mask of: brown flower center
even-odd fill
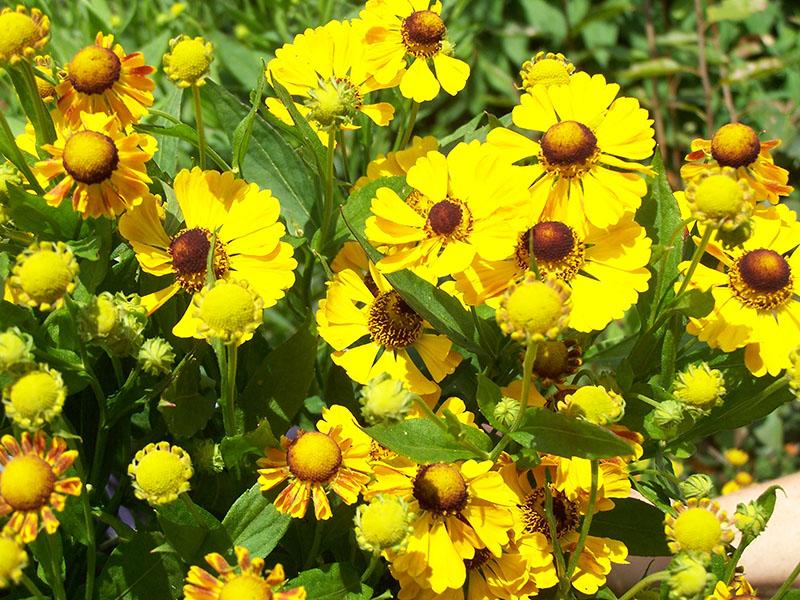
[[[585,125],[576,121],[563,121],[553,125],[547,130],[541,140],[542,153],[548,165],[556,167],[570,167],[580,165],[591,159],[597,150],[597,139],[593,132]]]
[[[532,371],[546,384],[563,380],[567,376],[575,372],[582,363],[581,356],[581,349],[575,340],[546,340],[539,343]]]
[[[475,570],[480,568],[494,558],[492,552],[484,548],[475,549],[475,551],[473,558],[464,560],[464,563],[467,570]]]
[[[425,510],[442,514],[456,513],[462,510],[466,504],[468,498],[466,482],[461,474],[460,469],[455,465],[444,463],[437,463],[420,467],[413,483],[413,495],[418,501],[421,508]]]
[[[462,219],[462,210],[459,205],[447,200],[442,200],[434,205],[430,210],[428,217],[428,224],[434,232],[440,235],[451,235],[461,223]]]
[[[711,153],[713,157],[720,165],[736,168],[748,165],[754,162],[760,153],[760,142],[756,133],[751,127],[740,123],[730,123],[721,127],[712,138],[711,147]]]
[[[335,475],[342,463],[342,453],[337,443],[329,436],[320,432],[304,432],[289,447],[287,453],[287,462],[290,470],[299,480],[317,482],[325,482]]]
[[[545,504],[546,500],[544,488],[536,488],[531,495],[530,493],[518,507],[522,510],[525,527],[525,531],[533,533],[538,532],[544,534],[549,540],[550,530],[546,515]],[[576,531],[580,523],[580,511],[577,503],[568,499],[564,493],[552,489],[553,513],[556,524],[556,535],[559,539],[569,532]]]
[[[783,305],[793,296],[793,280],[790,266],[784,257],[772,250],[763,248],[750,251],[746,253],[736,261],[729,271],[729,284],[733,294],[747,307],[763,310],[771,310]]]
[[[530,252],[532,247],[534,257],[539,271],[547,274],[551,273],[566,281],[571,280],[579,271],[584,263],[585,246],[578,238],[576,232],[570,227],[562,222],[552,221],[545,221],[535,225],[520,236],[515,253],[515,259],[520,269],[527,270],[530,266]]]
[[[401,34],[408,53],[418,57],[429,57],[438,53],[441,48],[441,44],[446,35],[446,27],[440,16],[431,10],[422,10],[414,12],[403,20],[401,27]]]
[[[62,163],[65,170],[77,181],[88,185],[100,183],[108,179],[117,168],[119,161],[118,150],[113,140],[104,134],[94,131],[79,131],[71,136],[67,141],[63,149]]]
[[[172,258],[172,266],[176,273],[180,284],[185,291],[192,293],[200,291],[206,283],[206,271],[212,235],[206,228],[190,228],[182,231],[173,237],[168,250]],[[228,272],[229,262],[224,244],[216,238],[213,261],[215,277],[220,279]]]
[[[372,340],[390,350],[401,349],[413,344],[422,334],[423,319],[410,308],[397,292],[392,290],[380,294],[373,302],[369,310],[368,326]]]
[[[6,464],[0,475],[0,496],[13,509],[19,511],[32,511],[37,510],[48,503],[51,494],[54,490],[56,478],[52,469],[48,463],[38,456],[30,455],[19,455]]]
[[[80,50],[73,58],[67,68],[69,78],[74,88],[78,91],[85,94],[99,94],[111,88],[119,79],[121,71],[121,63],[119,57],[109,49],[95,45],[91,45]]]

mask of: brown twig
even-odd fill
[[[698,50],[698,70],[702,82],[705,104],[706,135],[710,138],[713,134],[714,124],[712,97],[712,90],[706,60],[706,43],[705,30],[706,26],[704,12],[703,0],[694,0]]]
[[[724,82],[728,75],[728,68],[727,64],[723,64],[720,68],[720,77],[722,81],[720,85],[722,90],[723,100],[729,114],[730,122],[738,122],[738,114],[734,104],[730,84]],[[719,38],[719,32],[716,24],[712,24],[711,29],[711,40],[717,52],[722,54]]]
[[[650,78],[651,88],[653,114],[656,138],[658,146],[666,160],[668,161],[666,137],[659,93],[657,78]],[[645,0],[643,7],[645,20],[645,29],[649,54],[651,59],[657,58],[657,51],[655,30],[652,18],[652,11],[651,0]],[[667,170],[669,171],[669,163],[666,164]]]

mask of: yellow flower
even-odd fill
[[[521,89],[532,94],[534,86],[541,85],[548,87],[552,85],[560,85],[567,84],[575,70],[574,66],[563,54],[540,51],[533,57],[523,63],[520,73],[522,84]]]
[[[19,535],[23,543],[29,543],[36,539],[41,525],[47,533],[52,534],[59,528],[59,522],[53,511],[62,512],[66,505],[66,495],[79,496],[83,485],[78,477],[63,478],[63,474],[72,466],[78,455],[77,450],[67,450],[66,440],[53,436],[49,449],[44,431],[37,431],[33,436],[25,430],[19,443],[12,435],[4,435],[0,441],[0,464],[3,468],[0,472],[0,517],[10,516],[4,530]]]
[[[45,194],[44,198],[51,206],[59,206],[67,196],[71,195],[73,210],[80,213],[83,218],[105,216],[111,218],[140,203],[149,192],[147,185],[152,182],[147,174],[146,163],[151,159],[157,148],[156,140],[151,136],[134,132],[126,133],[114,115],[82,113],[72,129],[57,121],[57,140],[52,144],[42,146],[51,158],[36,162],[34,172],[48,182],[59,179],[58,183]]]
[[[648,188],[641,174],[650,173],[650,168],[637,163],[652,156],[654,145],[652,121],[636,99],[628,97],[616,97],[620,87],[616,84],[608,84],[603,76],[577,72],[566,85],[535,86],[532,93],[525,93],[512,113],[513,123],[520,128],[544,133],[538,142],[505,128],[496,128],[489,133],[487,141],[501,150],[513,161],[536,156],[539,162],[534,167],[535,182],[531,189],[532,211],[543,220],[564,220],[584,235],[581,224],[588,223],[600,229],[604,229],[619,222],[625,214],[635,212]]]
[[[668,584],[670,589],[670,598],[677,600],[694,600],[704,591],[710,577],[703,562],[690,554],[686,553],[681,553],[670,563]]]
[[[177,446],[172,446],[167,442],[163,441],[156,444],[150,443],[137,453],[128,467],[128,474],[131,478],[136,497],[147,502],[152,506],[167,504],[176,501],[178,496],[190,489],[189,481],[194,473],[190,457],[183,449]]]
[[[358,190],[369,182],[383,177],[396,176],[405,176],[418,159],[426,155],[430,152],[438,150],[438,140],[432,136],[421,137],[414,136],[409,147],[403,150],[389,152],[385,155],[381,154],[368,163],[365,176],[360,177],[353,186],[352,191]]]
[[[323,412],[323,419],[317,423],[317,431],[299,431],[293,439],[282,436],[280,449],[268,448],[265,457],[258,460],[259,485],[262,491],[268,491],[288,479],[289,483],[276,498],[274,504],[279,511],[295,518],[302,518],[306,512],[309,500],[313,499],[316,520],[325,520],[333,516],[326,492],[331,490],[347,504],[354,504],[370,478],[371,468],[368,461],[370,446],[361,438],[349,438],[341,424],[331,425],[328,421],[327,412]]]
[[[138,122],[145,114],[154,101],[152,92],[156,84],[149,77],[156,69],[144,64],[144,55],[140,52],[126,54],[120,44],[114,44],[114,35],[104,35],[99,32],[94,43],[79,50],[66,66],[64,79],[57,87],[58,107],[67,122],[77,126],[82,120],[81,113],[113,113],[119,120],[123,128]]]
[[[277,591],[286,581],[283,566],[278,563],[264,578],[263,573],[265,564],[263,558],[251,558],[249,551],[244,547],[238,545],[234,548],[237,559],[237,566],[232,566],[218,553],[207,554],[204,559],[219,575],[215,576],[199,566],[192,566],[187,575],[183,592],[185,600],[304,600],[307,598],[305,588],[300,587],[284,591]]]
[[[75,289],[78,270],[78,264],[71,250],[63,242],[41,242],[35,243],[18,255],[10,276],[5,283],[4,300],[48,312],[64,305],[64,295],[72,293]]]
[[[400,497],[408,501],[412,510],[417,516],[413,524],[413,531],[404,550],[400,552],[388,552],[393,571],[421,582],[436,593],[463,588],[467,578],[466,560],[475,559],[481,549],[486,549],[492,556],[500,556],[502,549],[509,541],[509,533],[514,524],[512,511],[516,498],[498,473],[491,471],[492,463],[488,461],[478,462],[471,460],[463,462],[419,465],[401,457],[396,457],[387,462],[375,464],[375,479],[368,488],[366,499],[378,494],[387,494]]]
[[[53,79],[53,65],[52,58],[48,55],[44,56],[38,56],[34,58],[34,62],[35,72],[41,73],[44,77],[40,77],[37,73],[35,77],[35,81],[39,95],[45,104],[51,104],[57,97],[55,84],[46,78]]]
[[[32,431],[38,429],[43,425],[50,422],[61,413],[66,396],[66,389],[61,374],[57,371],[44,365],[39,365],[25,373],[3,389],[3,403],[6,414],[17,426]]]
[[[558,279],[549,276],[543,281],[537,279],[532,273],[528,272],[521,280],[514,282],[508,287],[497,311],[496,317],[501,329],[515,340],[526,340],[539,341],[555,338],[567,325],[571,308],[570,289]]]
[[[688,500],[686,504],[676,502],[672,504],[675,514],[668,514],[665,519],[665,532],[669,540],[669,546],[672,552],[687,551],[709,556],[713,553],[722,555],[725,550],[725,545],[733,541],[733,533],[731,529],[725,512],[720,512],[719,504],[715,501],[693,498]]]
[[[539,274],[555,276],[571,288],[572,308],[567,325],[573,329],[586,332],[605,328],[611,321],[623,317],[627,309],[636,303],[639,294],[647,290],[650,273],[647,267],[650,256],[651,243],[644,230],[630,215],[622,218],[619,223],[603,230],[587,225],[585,235],[578,233],[579,229],[557,220],[538,222],[518,236],[513,256],[501,261],[488,261],[477,257],[464,272],[455,274],[456,288],[470,305],[488,304],[495,308],[510,284],[524,275],[531,266],[531,249]]]
[[[365,41],[372,74],[377,81],[383,84],[391,82],[401,73],[400,90],[403,96],[421,102],[434,99],[442,87],[449,95],[454,95],[463,89],[470,74],[469,64],[452,57],[453,45],[447,38],[447,28],[441,17],[441,2],[425,0],[369,0],[360,15],[367,25]],[[435,71],[435,76],[428,64],[428,60],[432,60]],[[406,70],[407,57],[413,61]]]
[[[600,386],[582,386],[559,401],[557,407],[559,411],[575,418],[580,418],[599,425],[608,425],[621,419],[624,414],[625,404],[624,398],[612,390],[608,390]]]
[[[365,273],[346,268],[336,274],[328,284],[326,298],[321,300],[316,316],[319,334],[334,350],[332,357],[333,362],[343,367],[354,381],[364,384],[384,372],[402,382],[409,391],[423,395],[439,395],[440,389],[436,383],[455,370],[462,357],[452,349],[452,342],[444,336],[433,333],[424,319],[411,309],[374,266],[369,264],[369,272]],[[430,378],[419,369],[408,352],[412,349],[417,352],[430,374]]]
[[[143,297],[141,302],[151,314],[178,292],[199,293],[206,283],[206,270],[213,232],[216,232],[213,263],[215,278],[222,279],[229,275],[247,282],[263,301],[265,307],[273,306],[293,283],[295,263],[290,244],[280,241],[286,229],[278,220],[280,205],[270,192],[236,178],[231,172],[222,173],[196,169],[180,171],[174,181],[174,191],[185,221],[184,228],[170,235],[165,229],[165,211],[160,201],[151,195],[120,218],[119,231],[132,245],[143,271],[157,276],[173,275],[175,279],[167,287]],[[195,334],[194,308],[190,307],[173,329],[173,334],[190,338]]]
[[[356,539],[361,549],[378,555],[386,550],[400,551],[404,549],[409,536],[413,531],[412,523],[416,516],[410,511],[408,503],[402,498],[394,496],[376,495],[367,504],[359,505],[354,519]]]
[[[739,471],[735,475],[733,479],[726,482],[721,489],[721,495],[727,495],[746,487],[747,487],[753,483],[753,478],[751,474],[743,471]]]
[[[33,350],[33,338],[28,334],[21,331],[16,327],[12,327],[0,333],[0,371],[11,372],[17,370],[24,369],[34,361]]]
[[[23,545],[14,537],[5,533],[0,533],[0,589],[7,588],[19,582],[23,574],[23,569],[28,565],[28,556]]]
[[[414,405],[414,399],[419,397],[408,391],[400,380],[394,379],[387,373],[383,373],[369,381],[360,391],[361,412],[367,422],[371,424],[404,419]]]
[[[170,50],[163,57],[164,71],[170,79],[179,87],[184,88],[194,86],[200,87],[205,84],[205,78],[209,71],[210,65],[213,59],[213,45],[201,37],[190,38],[184,34],[170,40],[169,46]]]
[[[385,256],[377,264],[382,271],[389,272],[424,265],[441,277],[465,270],[476,256],[489,260],[502,260],[512,255],[519,235],[525,227],[527,202],[527,187],[531,181],[528,168],[514,167],[487,145],[474,140],[470,143],[460,143],[446,156],[434,150],[416,161],[408,171],[407,180],[413,189],[405,200],[388,188],[379,188],[371,204],[372,215],[366,221],[365,234],[369,241],[383,249]]]
[[[678,374],[673,383],[673,396],[683,403],[685,409],[694,416],[706,414],[714,407],[721,404],[726,391],[724,377],[719,370],[711,369],[707,363],[691,364],[683,371]]]
[[[755,376],[776,375],[790,365],[790,352],[800,344],[800,279],[796,280],[793,273],[800,272],[800,254],[797,250],[800,239],[800,224],[796,220],[796,215],[785,206],[779,205],[756,213],[753,217],[753,233],[741,248],[727,249],[712,242],[706,252],[720,261],[722,268],[713,269],[699,263],[689,285],[690,289],[711,290],[715,303],[713,311],[705,317],[690,319],[687,331],[712,347],[729,353],[741,347],[745,347],[745,365]],[[688,262],[679,264],[679,272],[686,273]]]
[[[3,33],[0,39],[0,64],[5,63],[15,64],[34,55],[48,42],[50,33],[50,19],[35,7],[29,11],[20,4],[14,9],[7,7],[0,10],[0,29]]]
[[[179,337],[193,337],[210,340],[219,339],[225,344],[238,346],[252,338],[254,332],[263,321],[263,299],[249,286],[247,281],[230,278],[216,281],[211,287],[206,287],[193,297],[192,331],[187,327],[180,332]]]
[[[753,191],[746,179],[739,178],[735,170],[729,167],[716,169],[707,169],[689,181],[683,199],[680,192],[674,193],[680,205],[684,201],[690,213],[701,228],[709,226],[732,231],[749,221],[753,206]]]
[[[794,189],[787,184],[789,174],[787,170],[775,165],[770,152],[781,143],[778,139],[763,141],[759,140],[758,135],[751,127],[741,123],[729,123],[718,129],[711,140],[697,138],[691,142],[691,152],[684,158],[689,162],[681,167],[681,177],[687,182],[698,176],[710,166],[718,165],[735,169],[737,176],[746,180],[755,192],[756,200],[768,200],[775,205],[781,196],[788,196]]]
[[[730,448],[725,450],[723,454],[726,461],[735,467],[741,467],[745,465],[749,462],[750,458],[749,454],[745,451],[738,448]]]
[[[730,600],[736,598],[742,598],[742,600],[757,600],[756,591],[747,580],[744,575],[737,573],[730,585],[726,585],[723,581],[718,581],[711,595],[706,596],[706,600]]]
[[[396,83],[391,80],[379,83],[373,76],[366,58],[366,46],[362,43],[365,33],[364,23],[359,20],[349,21],[332,21],[315,29],[308,29],[303,33],[296,36],[291,44],[286,44],[276,51],[275,58],[267,64],[267,75],[284,86],[290,95],[300,98],[302,103],[295,101],[295,106],[316,129],[325,130],[340,128],[353,129],[355,116],[361,112],[378,125],[387,125],[393,118],[394,108],[387,102],[364,104],[365,97],[371,92],[389,87]],[[294,123],[286,107],[277,98],[267,98],[266,103],[270,112],[288,124]],[[320,131],[320,136],[327,144],[327,133]]]

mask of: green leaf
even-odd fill
[[[158,150],[155,160],[163,172],[171,175],[175,173],[177,167],[179,140],[180,138],[163,134],[157,136]],[[180,120],[182,100],[185,88],[181,88],[176,86],[170,86],[173,87],[160,104],[161,111]]]
[[[192,502],[188,495],[184,494],[180,499],[160,507],[157,512],[159,524],[169,543],[182,559],[189,564],[201,564],[204,555],[211,552],[228,553],[232,546],[231,539],[223,525],[212,515]]]
[[[3,113],[5,112],[0,110],[0,154],[10,161],[20,172],[24,174],[30,185],[39,193],[44,193],[44,192],[30,168],[24,156],[16,144],[14,136]]]
[[[290,116],[305,145],[310,148],[316,159],[317,165],[322,166],[325,162],[326,149],[323,145],[317,133],[309,124],[307,120],[298,110],[289,93],[283,85],[277,80],[271,81],[271,87],[289,113]]]
[[[52,143],[56,138],[55,128],[51,117],[39,93],[30,61],[21,61],[16,67],[11,67],[7,71],[11,78],[21,104],[26,115],[33,126],[36,136],[38,146]]]
[[[774,512],[777,496],[777,491],[780,490],[785,493],[782,487],[777,485],[772,485],[766,490],[755,500],[756,504],[765,518],[765,521],[768,522]]]
[[[148,133],[157,137],[164,136],[183,140],[191,144],[195,147],[199,147],[199,140],[196,129],[184,123],[174,124],[170,126],[160,126],[144,124],[140,123],[135,126],[135,130]],[[208,156],[217,166],[221,170],[226,171],[230,170],[230,167],[225,161],[211,146],[206,148]]]
[[[154,549],[161,545],[163,538],[157,534],[142,532],[129,542],[120,544],[111,554],[97,580],[96,597],[120,600],[134,600],[173,599],[182,597],[183,580],[185,576],[185,568],[176,555],[169,553],[153,553]]]
[[[632,447],[625,441],[604,428],[589,422],[572,418],[544,408],[528,408],[524,424],[518,431],[512,434],[512,438],[525,447],[534,448],[541,452],[567,457],[579,457],[589,459],[596,459],[630,455],[633,453]]]
[[[707,22],[710,24],[725,20],[734,21],[739,21],[744,20],[759,12],[766,10],[769,6],[768,0],[723,0],[720,2],[707,8]]]
[[[334,563],[323,567],[302,572],[295,578],[286,583],[284,588],[288,589],[303,586],[309,599],[320,600],[367,600],[372,597],[372,590],[366,585],[361,583],[359,574],[352,565],[344,563]]]
[[[257,87],[252,96],[251,107],[244,119],[239,123],[234,131],[232,139],[232,168],[234,172],[244,177],[241,166],[248,149],[252,133],[254,121],[259,109],[266,81],[263,71],[259,78]]]
[[[491,426],[500,431],[505,432],[508,428],[494,416],[495,407],[502,399],[502,394],[499,386],[482,374],[478,374],[476,398],[481,412],[486,418]]]
[[[376,192],[379,188],[386,187],[394,191],[403,198],[408,194],[408,188],[404,177],[394,176],[390,177],[383,177],[369,182],[349,195],[343,207],[343,219],[338,221],[335,238],[337,245],[352,237],[349,228],[350,227],[360,232],[364,232],[366,220],[371,216],[371,202],[376,197]]]
[[[58,241],[67,241],[77,237],[81,223],[81,218],[79,214],[73,211],[70,201],[64,201],[57,207],[50,206],[43,198],[29,193],[14,185],[8,185],[9,194],[8,205],[10,216],[18,228],[35,233],[39,239]]]
[[[484,458],[462,445],[456,437],[439,426],[430,419],[411,419],[393,424],[381,424],[366,428],[365,432],[385,447],[418,463],[451,462],[451,461]],[[464,438],[479,448],[488,451],[492,442],[481,430],[465,427],[462,431]]]
[[[235,546],[244,546],[255,556],[268,556],[284,536],[291,522],[291,517],[277,511],[273,503],[262,495],[257,483],[241,495],[233,504],[222,522]]]
[[[709,314],[714,309],[714,298],[710,289],[704,291],[694,288],[684,292],[678,299],[676,303],[672,305],[671,309],[682,313],[688,317],[697,318],[701,318]]]
[[[190,438],[202,430],[215,413],[215,398],[203,395],[199,392],[200,376],[199,366],[196,359],[192,358],[181,370],[178,375],[164,391],[158,405],[158,409],[165,421],[170,432],[177,438]]]
[[[664,515],[659,509],[652,505],[636,499],[614,499],[615,508],[610,511],[601,512],[594,515],[589,533],[594,536],[606,537],[624,542],[630,555],[647,556],[669,556],[671,553],[668,547],[664,529]]]

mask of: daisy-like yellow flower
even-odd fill
[[[711,226],[727,230],[736,229],[748,221],[754,206],[754,193],[746,179],[739,177],[736,171],[729,167],[706,169],[688,182],[685,192],[674,192],[683,216],[689,215],[697,221],[699,227]]]
[[[523,63],[520,72],[520,76],[522,84],[520,89],[532,93],[534,86],[539,85],[549,86],[554,85],[561,85],[569,83],[570,78],[575,71],[574,65],[561,53],[539,51],[535,56]]]
[[[225,280],[217,280],[211,287],[205,287],[193,297],[192,303],[194,307],[192,317],[193,337],[208,340],[220,339],[224,344],[238,346],[252,338],[254,332],[263,321],[263,299],[249,286],[247,281],[230,278]],[[188,337],[189,324],[180,331],[180,337]]]
[[[438,140],[432,136],[420,137],[415,135],[407,149],[382,154],[368,163],[365,175],[359,178],[353,186],[352,191],[356,191],[368,183],[383,177],[396,176],[405,176],[418,160],[432,151],[438,151]]]
[[[714,407],[720,405],[726,392],[724,376],[718,369],[711,369],[707,363],[691,364],[677,375],[673,383],[673,394],[676,399],[683,403],[685,409],[691,414],[695,416],[707,414]]]
[[[66,66],[64,78],[57,87],[58,107],[67,122],[77,126],[81,121],[81,113],[110,113],[116,116],[124,127],[137,122],[145,115],[154,101],[152,92],[156,86],[149,76],[155,71],[154,67],[145,65],[143,53],[139,52],[126,54],[121,45],[115,44],[113,35],[104,35],[99,32],[94,43],[79,50]]]
[[[44,311],[51,311],[64,305],[64,296],[75,291],[78,269],[78,264],[72,251],[62,242],[40,242],[35,243],[18,255],[10,276],[5,282],[4,300]]]
[[[563,282],[549,275],[544,281],[538,279],[529,271],[522,279],[511,283],[503,296],[496,314],[496,318],[502,331],[517,341],[541,341],[555,338],[567,325],[571,307],[570,290]]]
[[[387,125],[393,117],[394,109],[391,104],[385,102],[365,104],[365,97],[371,92],[393,86],[395,82],[391,80],[378,83],[366,59],[366,47],[363,42],[365,32],[364,23],[359,20],[339,22],[335,20],[315,29],[308,29],[293,40],[276,51],[275,58],[268,63],[267,72],[270,78],[281,83],[291,95],[302,99],[294,105],[318,130],[347,129],[355,128],[354,119],[358,113],[363,113],[379,126]],[[277,98],[267,98],[266,103],[270,112],[288,124],[294,124],[286,107]],[[327,131],[320,131],[322,140],[327,142]]]
[[[699,138],[691,141],[691,152],[684,157],[687,162],[680,170],[681,177],[688,182],[699,175],[710,166],[717,165],[735,169],[738,176],[746,180],[756,193],[756,200],[768,200],[775,205],[779,201],[779,197],[789,195],[794,188],[787,184],[789,175],[788,171],[776,165],[770,152],[782,143],[778,139],[761,141],[756,131],[743,123],[729,123],[718,129],[711,140]]]
[[[199,87],[205,85],[205,78],[209,71],[213,56],[213,45],[201,37],[190,38],[184,34],[170,40],[169,46],[170,50],[163,56],[164,71],[167,75],[178,87],[185,88],[193,86]]]
[[[527,187],[532,180],[529,168],[514,166],[487,144],[474,141],[470,143],[460,143],[446,155],[434,150],[418,160],[408,171],[407,180],[413,190],[405,200],[388,188],[379,188],[371,205],[372,215],[366,221],[365,234],[370,242],[382,248],[386,256],[378,262],[378,268],[388,272],[425,265],[440,277],[465,270],[476,256],[489,260],[502,260],[512,255],[519,236],[525,227],[528,199]]]
[[[368,273],[346,268],[335,275],[328,285],[326,297],[320,303],[316,316],[319,334],[334,350],[331,357],[333,362],[343,367],[354,381],[364,384],[385,372],[393,378],[402,381],[406,388],[413,393],[438,396],[440,389],[436,383],[455,370],[462,357],[452,349],[452,342],[444,336],[432,332],[429,324],[408,306],[374,265],[370,264]],[[421,358],[430,375],[424,374],[411,358],[409,352],[412,348]]]
[[[323,419],[317,423],[317,431],[299,431],[293,439],[282,436],[280,449],[268,448],[265,457],[258,460],[259,485],[262,491],[268,491],[288,479],[289,483],[275,499],[275,505],[278,510],[295,518],[302,518],[306,512],[309,500],[313,500],[316,520],[327,520],[333,515],[326,493],[331,490],[347,504],[354,504],[370,479],[371,469],[369,462],[370,445],[361,437],[348,437],[341,424],[332,425],[328,421],[327,413],[323,411]]]
[[[670,550],[674,553],[681,551],[689,551],[708,556],[713,553],[722,555],[725,551],[725,545],[733,540],[733,532],[725,512],[721,512],[719,505],[715,500],[691,498],[685,504],[677,502],[673,503],[674,514],[668,514],[665,519],[665,529]]]
[[[7,588],[18,583],[23,575],[23,569],[28,565],[28,556],[23,545],[18,540],[16,537],[4,533],[0,533],[0,589]]]
[[[403,96],[421,102],[432,100],[438,95],[440,88],[453,96],[463,89],[470,74],[469,64],[452,57],[454,46],[447,38],[447,28],[441,17],[441,2],[425,0],[368,0],[365,8],[359,15],[368,25],[366,33],[367,54],[375,79],[382,83],[392,82],[401,72],[400,89]],[[428,60],[432,60],[435,74],[430,69]],[[408,57],[413,61],[406,70]]]
[[[32,431],[38,429],[60,414],[66,397],[66,389],[61,374],[45,365],[39,365],[24,373],[3,390],[3,403],[6,415],[19,427]]]
[[[286,229],[278,220],[280,204],[270,191],[236,178],[229,172],[203,171],[196,167],[192,171],[182,170],[174,179],[174,192],[184,217],[184,229],[170,233],[165,230],[165,211],[160,201],[151,195],[120,218],[119,231],[131,243],[143,271],[157,276],[172,275],[175,279],[166,287],[142,298],[142,304],[151,314],[179,291],[197,295],[205,286],[207,262],[213,236],[216,231],[213,264],[215,278],[222,279],[231,276],[248,282],[249,288],[258,294],[266,308],[274,305],[293,283],[296,264],[290,244],[280,241]],[[173,329],[173,333],[182,337],[192,337],[196,330],[194,322],[195,306],[190,306],[179,323]]]
[[[71,467],[78,455],[77,450],[67,450],[66,440],[53,436],[49,448],[44,431],[37,431],[33,436],[25,430],[19,442],[10,435],[4,435],[0,441],[0,495],[0,516],[10,516],[4,531],[19,535],[23,543],[27,544],[36,539],[41,525],[48,534],[53,534],[59,528],[59,522],[53,511],[62,512],[65,507],[67,495],[76,496],[81,494],[82,484],[78,477],[63,477],[64,473]]]
[[[577,72],[566,85],[536,85],[531,93],[522,94],[521,102],[512,112],[513,123],[519,128],[543,133],[538,142],[506,128],[496,128],[489,133],[487,141],[505,153],[514,161],[535,156],[538,163],[534,166],[535,182],[531,188],[532,211],[543,220],[563,220],[578,228],[584,221],[602,230],[620,221],[625,214],[635,212],[648,189],[642,174],[651,173],[650,168],[637,163],[652,156],[655,143],[652,121],[636,99],[629,97],[617,97],[619,85],[607,83],[603,76]]]
[[[550,340],[544,341],[539,344],[533,366],[533,374],[541,381],[543,386],[547,386],[561,382],[567,377],[575,373],[582,364],[582,350],[575,339],[566,340]]]
[[[749,473],[744,471],[740,471],[735,474],[734,478],[726,482],[721,489],[721,495],[727,495],[751,485],[754,481],[752,475]]]
[[[745,451],[738,448],[729,448],[723,452],[724,459],[733,466],[737,467],[741,467],[747,464],[750,460],[750,455]]]
[[[752,236],[739,248],[729,249],[712,242],[706,251],[720,261],[722,268],[713,269],[699,263],[688,287],[712,291],[715,303],[713,311],[704,318],[690,318],[687,331],[712,347],[729,353],[738,348],[745,347],[745,365],[755,376],[776,375],[790,365],[790,352],[800,344],[800,280],[795,277],[800,270],[800,226],[794,213],[781,205],[757,212],[752,218]],[[684,274],[688,268],[688,261],[680,264],[678,269]]]
[[[22,60],[32,57],[48,42],[50,34],[50,19],[35,7],[29,11],[23,5],[17,5],[16,8],[6,7],[0,10],[0,29],[3,33],[0,43],[0,63],[9,63],[13,65]]]
[[[151,506],[157,506],[174,502],[180,494],[189,491],[190,487],[189,481],[194,473],[189,454],[181,448],[163,441],[156,443],[150,443],[137,453],[128,467],[128,474],[131,478],[134,491],[137,498],[147,501]]]
[[[34,172],[49,182],[59,178],[58,183],[45,194],[44,198],[51,206],[58,206],[67,196],[71,196],[73,209],[84,218],[104,216],[111,218],[138,204],[148,192],[147,184],[152,183],[146,171],[146,164],[156,152],[158,142],[150,135],[123,131],[115,115],[81,113],[79,122],[74,123],[74,129],[57,122],[57,139],[53,144],[42,146],[51,157],[35,163]]]
[[[603,230],[587,225],[585,235],[561,220],[541,221],[518,236],[513,256],[501,261],[487,261],[477,257],[464,272],[455,274],[456,288],[469,305],[487,304],[496,307],[510,284],[523,276],[531,266],[531,249],[539,274],[556,276],[571,288],[572,307],[568,323],[570,328],[580,331],[602,330],[613,320],[623,317],[627,309],[636,303],[639,294],[647,290],[651,272],[646,268],[650,258],[651,242],[642,227],[633,220],[633,215],[626,215],[615,225]]]
[[[219,553],[211,553],[204,557],[206,561],[219,575],[215,576],[199,566],[192,566],[188,573],[183,591],[185,600],[305,600],[307,596],[303,587],[282,591],[278,591],[286,580],[282,565],[278,564],[264,577],[263,573],[265,565],[263,558],[251,558],[250,552],[244,547],[238,545],[234,548],[238,564],[232,567]]]
[[[477,462],[473,460],[462,462],[419,465],[401,457],[396,457],[387,462],[374,464],[375,478],[364,497],[386,494],[402,497],[410,503],[411,509],[417,516],[413,524],[413,531],[403,552],[388,552],[393,571],[415,580],[436,593],[442,593],[449,589],[462,589],[467,579],[466,561],[475,559],[481,549],[485,549],[491,556],[499,557],[509,540],[509,535],[514,523],[512,511],[516,498],[498,473],[491,471],[492,461]]]

